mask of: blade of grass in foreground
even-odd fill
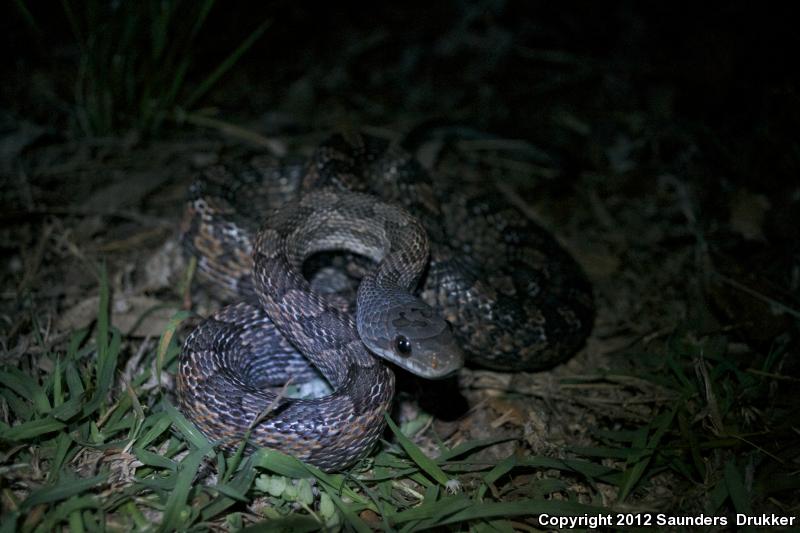
[[[514,437],[502,436],[504,437],[498,437],[474,440],[464,442],[451,449],[441,453],[437,459],[438,462],[448,461],[460,456],[470,454],[480,449],[492,446],[496,444],[509,441],[514,439]]]
[[[102,502],[97,498],[93,496],[74,496],[49,511],[44,517],[42,523],[38,526],[38,531],[56,531],[56,525],[68,519],[72,515],[85,509],[98,509],[102,507]]]
[[[180,464],[174,489],[170,493],[165,506],[162,522],[158,530],[163,532],[183,529],[190,524],[188,522],[192,512],[191,508],[187,504],[187,499],[192,488],[194,479],[205,455],[210,452],[210,448],[195,449],[187,455]]]
[[[221,490],[224,493],[211,502],[201,511],[201,516],[203,520],[208,520],[216,516],[235,503],[234,494],[246,494],[255,479],[256,473],[252,459],[248,458],[242,465],[238,471],[226,485],[233,493],[226,494]]]
[[[548,457],[517,457],[512,455],[500,461],[488,472],[483,476],[484,485],[479,488],[478,495],[479,500],[483,498],[490,485],[515,468],[521,467],[555,469],[566,472],[580,474],[590,481],[595,479],[614,484],[620,475],[613,468],[577,459],[560,459]]]
[[[200,84],[186,100],[183,107],[189,110],[218,80],[226,72],[236,63],[243,53],[247,51],[261,36],[272,21],[266,20],[260,25]]]
[[[619,493],[618,501],[623,502],[639,482],[657,449],[662,438],[669,428],[681,402],[677,402],[668,413],[663,413],[654,420],[653,424],[641,428],[637,432],[637,436],[633,442],[633,446],[643,450],[628,461],[634,464],[624,471]],[[655,425],[655,431],[650,439],[647,438],[648,432]]]
[[[14,441],[22,441],[63,429],[67,425],[50,417],[30,421],[11,427],[4,424],[0,423],[0,437],[7,440]]]
[[[347,523],[356,531],[360,533],[370,533],[372,530],[349,506],[345,505],[336,493],[325,486],[324,489],[336,507],[337,507],[344,517]]]
[[[156,358],[156,378],[161,383],[161,374],[166,362],[168,350],[173,339],[178,326],[192,314],[187,311],[179,311],[171,317],[159,341]]]
[[[749,497],[740,473],[737,468],[735,461],[731,459],[726,462],[724,470],[724,477],[728,492],[735,509],[739,513],[749,515],[753,515]]]
[[[384,414],[386,420],[388,425],[397,438],[403,449],[416,464],[433,479],[444,486],[448,486],[451,480],[432,459],[427,456],[406,436],[401,431],[388,415]]]
[[[97,351],[96,370],[97,388],[95,397],[103,398],[106,391],[106,386],[110,380],[108,375],[109,371],[106,369],[111,361],[108,360],[109,352],[108,345],[109,323],[109,285],[105,265],[101,265],[100,270],[99,304],[98,309],[96,341]],[[110,369],[111,374],[110,377],[113,378],[113,372],[116,366]]]
[[[181,413],[164,397],[162,404],[171,422],[180,432],[192,446],[206,452],[211,451],[211,444],[201,432]]]
[[[45,414],[51,412],[51,407],[50,402],[43,388],[29,375],[16,368],[10,367],[3,372],[0,372],[0,384],[15,392],[23,398],[33,401],[35,411],[39,414]]]
[[[55,449],[49,467],[49,480],[52,481],[57,479],[59,473],[67,458],[74,441],[67,432],[60,432],[54,440],[55,442]]]
[[[254,453],[252,457],[254,466],[276,473],[276,474],[296,479],[310,477],[310,472],[303,463],[295,458],[272,449],[263,448]]]
[[[21,509],[28,510],[39,504],[55,502],[80,494],[89,490],[102,483],[108,478],[108,474],[100,474],[91,478],[79,479],[71,479],[63,478],[56,484],[39,489],[31,493],[29,497],[24,500],[21,505]]]

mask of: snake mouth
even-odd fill
[[[451,353],[447,358],[434,360],[429,363],[424,369],[418,370],[415,374],[424,378],[434,380],[447,378],[457,373],[464,366],[464,357],[462,353],[454,357]]]

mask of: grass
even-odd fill
[[[104,267],[100,269],[100,302],[94,329],[73,332],[63,350],[46,350],[0,371],[0,405],[7,421],[0,424],[3,518],[1,531],[47,531],[67,527],[70,531],[222,529],[249,531],[375,531],[416,531],[429,529],[491,531],[533,530],[537,515],[574,516],[604,514],[635,508],[636,494],[667,472],[683,481],[690,493],[705,494],[703,513],[752,512],[756,488],[765,480],[748,481],[748,470],[766,455],[735,426],[743,401],[761,395],[761,388],[771,386],[769,362],[755,375],[726,362],[724,337],[709,337],[696,342],[677,333],[668,354],[661,354],[647,378],[672,393],[674,401],[655,407],[651,422],[635,427],[594,430],[598,446],[566,449],[562,457],[512,455],[496,462],[478,458],[475,454],[508,438],[464,442],[452,448],[442,444],[431,458],[386,415],[394,442],[384,442],[377,454],[345,473],[329,474],[276,451],[264,449],[246,457],[240,452],[227,457],[206,440],[173,405],[158,375],[174,373],[179,347],[175,334],[186,313],[181,312],[170,322],[158,344],[128,379],[120,371],[126,341],[112,325],[109,314],[109,286]],[[783,489],[800,485],[788,472],[778,480]],[[694,361],[696,373],[686,373],[687,361]],[[616,496],[610,501],[602,487],[610,487]]]
[[[61,5],[79,50],[75,67],[73,119],[80,131],[89,136],[107,136],[111,135],[145,137],[157,135],[167,121],[185,121],[188,110],[192,109],[239,59],[266,31],[270,21],[263,21],[241,38],[241,43],[214,68],[205,74],[196,72],[206,62],[197,56],[196,47],[208,16],[215,4],[214,0],[189,1],[181,0],[146,0],[142,2],[116,2],[97,0],[74,3],[68,0],[62,0]],[[46,33],[23,0],[15,0],[16,9],[43,50],[42,36]]]

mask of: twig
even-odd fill
[[[180,115],[178,119],[194,125],[218,130],[224,134],[247,141],[258,146],[266,148],[269,152],[278,157],[285,156],[287,149],[284,143],[275,139],[267,138],[253,131],[234,124],[217,119],[198,113],[186,113]]]
[[[716,277],[722,282],[727,284],[777,308],[796,319],[800,319],[800,311],[797,311],[781,303],[732,279],[712,269],[711,274]]]

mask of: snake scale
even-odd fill
[[[338,134],[321,143],[307,164],[278,163],[263,157],[211,167],[193,183],[181,231],[184,247],[198,259],[198,273],[230,298],[240,300],[206,319],[186,338],[180,359],[177,383],[179,406],[207,437],[229,451],[236,448],[249,430],[251,445],[276,448],[328,471],[340,470],[365,457],[384,428],[383,413],[389,408],[394,392],[394,375],[386,359],[423,377],[436,378],[452,374],[463,364],[464,352],[471,363],[502,370],[538,370],[565,360],[585,341],[594,317],[591,287],[579,266],[545,230],[531,222],[492,188],[435,180],[401,144],[362,134]],[[309,281],[303,266],[326,252],[339,250],[365,257],[355,298],[355,311],[340,297]],[[330,395],[311,399],[286,398],[274,389],[285,383],[306,381],[318,371],[334,389]]]

